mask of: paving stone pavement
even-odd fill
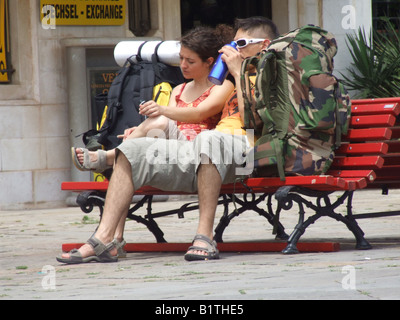
[[[367,240],[374,246],[372,250],[362,251],[356,250],[353,236],[343,224],[329,218],[323,218],[310,227],[302,237],[302,241],[340,242],[341,251],[328,253],[302,253],[295,255],[284,255],[278,252],[266,253],[221,253],[221,260],[189,263],[183,259],[183,252],[173,253],[148,252],[142,253],[128,253],[127,258],[111,264],[62,265],[54,258],[61,253],[61,244],[66,243],[85,242],[94,230],[98,221],[98,213],[84,214],[76,207],[28,211],[0,211],[0,300],[104,300],[108,299],[157,300],[184,300],[201,301],[224,300],[343,300],[400,300],[400,216],[359,220],[360,227],[365,231]],[[265,219],[254,213],[248,212],[233,220],[226,230],[224,236],[224,241],[273,241],[272,228]],[[173,216],[161,218],[157,220],[168,242],[190,242],[196,230],[198,212],[186,213],[184,220]],[[354,210],[359,213],[373,211],[394,210],[399,207],[400,192],[394,191],[387,197],[376,191],[357,192],[354,201]],[[142,225],[129,221],[125,235],[127,242],[154,242],[154,238]],[[297,221],[296,211],[282,213],[281,221],[290,233]],[[182,199],[171,199],[165,202],[154,203],[154,208],[174,208],[185,203]]]

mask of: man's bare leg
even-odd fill
[[[127,210],[125,215],[122,216],[117,226],[114,236],[114,238],[120,242],[122,242],[124,239],[124,233],[125,225],[127,217],[128,210]]]
[[[123,153],[119,153],[110,183],[108,188],[102,220],[96,233],[96,237],[104,243],[110,243],[114,238],[116,230],[121,221],[125,221],[134,193],[134,186],[132,180],[131,165]]]
[[[127,214],[134,192],[134,187],[131,176],[131,165],[123,153],[119,153],[113,173],[111,178],[106,197],[104,210],[102,219],[96,232],[95,237],[100,240],[103,244],[107,244],[113,241],[117,227]],[[92,256],[94,254],[93,248],[89,245],[84,245],[79,250],[83,257]],[[115,256],[117,252],[115,248],[110,253]],[[69,258],[69,254],[63,254],[62,258]]]

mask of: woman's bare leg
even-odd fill
[[[165,133],[169,123],[169,119],[161,116],[154,118],[148,118],[137,127],[126,139],[131,139],[143,137],[146,137],[149,132],[152,131],[152,138],[158,131],[160,136],[165,135]],[[106,161],[107,165],[112,166],[114,165],[115,157],[115,149],[106,151]],[[79,148],[77,148],[76,151],[79,162],[83,165],[84,159],[83,151]],[[96,151],[89,151],[90,162],[96,162],[98,156]]]

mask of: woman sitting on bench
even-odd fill
[[[160,106],[154,101],[147,101],[140,106],[140,113],[148,118],[137,127],[128,129],[120,136],[123,140],[144,137],[151,131],[159,130],[160,135],[168,139],[193,140],[201,131],[214,129],[220,119],[220,114],[227,99],[234,89],[234,84],[230,81],[226,81],[220,86],[213,85],[208,79],[210,71],[219,53],[218,50],[233,39],[233,28],[225,25],[221,25],[214,29],[207,27],[199,27],[192,30],[181,39],[180,66],[185,79],[193,79],[189,82],[181,84],[173,89],[168,106]],[[102,172],[112,167],[115,159],[115,150],[103,151],[105,150],[90,151],[84,148],[78,148],[72,147],[72,154],[73,163],[80,171],[91,171]]]

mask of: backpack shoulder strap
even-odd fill
[[[241,77],[241,88],[245,107],[244,118],[244,128],[257,128],[256,120],[252,111],[254,108],[251,89],[252,88],[252,84],[250,80],[249,74],[249,70],[250,66],[257,67],[259,58],[256,56],[245,59],[242,64]]]
[[[130,66],[133,64],[132,59],[128,58],[121,70],[119,72],[108,92],[108,106],[111,107],[112,105],[116,105],[121,104],[121,98],[125,80],[130,70]]]
[[[276,101],[273,101],[274,97],[273,91],[276,83],[276,56],[274,51],[266,51],[260,59],[257,73],[255,90],[256,108],[258,114],[263,121],[264,125],[263,134],[274,131],[275,127],[275,121],[269,112],[271,109],[271,105]]]
[[[154,63],[148,63],[144,65],[140,72],[140,100],[143,101],[148,101],[152,99],[153,95],[153,89],[155,84],[156,74],[156,69]]]
[[[118,74],[109,90],[108,96],[107,120],[105,123],[105,127],[102,127],[100,131],[111,130],[115,126],[117,117],[117,113],[122,109],[121,99],[125,81],[130,71],[131,65],[133,64],[132,59],[128,58],[123,67]]]

